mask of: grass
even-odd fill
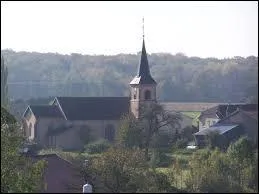
[[[192,124],[193,125],[197,127],[198,125],[197,124],[199,115],[200,117],[201,112],[195,111],[197,112],[193,111],[185,111],[181,112],[181,113],[193,119]]]
[[[193,119],[197,118],[200,114],[202,112],[196,112],[188,111],[185,111],[181,112],[181,113],[187,116],[192,118]]]

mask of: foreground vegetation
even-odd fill
[[[20,192],[38,192],[42,190],[44,185],[43,182],[43,171],[47,164],[43,161],[34,162],[30,159],[21,155],[19,151],[22,147],[24,141],[21,133],[20,128],[14,117],[7,112],[4,108],[1,108],[1,193]]]

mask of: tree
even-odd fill
[[[1,106],[6,107],[8,107],[8,89],[7,82],[8,70],[6,65],[5,64],[3,56],[1,56]]]
[[[138,126],[138,122],[136,118],[135,118],[133,114],[127,114],[122,117],[120,126],[116,139],[116,143],[124,147],[129,148],[137,147],[141,148],[142,146],[143,137],[141,129]]]
[[[225,143],[224,142],[220,142],[221,136],[219,132],[217,131],[211,131],[206,135],[206,139],[208,147],[213,149],[213,148],[217,147],[221,145],[221,143]]]
[[[39,192],[43,187],[43,171],[46,164],[44,161],[34,162],[28,158],[20,155],[19,150],[22,146],[23,140],[20,128],[16,121],[14,117],[7,112],[4,108],[1,108],[1,192],[5,193],[8,192]]]
[[[148,152],[152,138],[154,135],[158,135],[160,129],[165,128],[170,132],[173,130],[177,131],[180,127],[180,125],[179,121],[181,120],[181,116],[178,114],[174,114],[166,112],[161,105],[157,104],[150,104],[150,106],[141,106],[140,112],[142,113],[139,119],[139,123],[138,128],[139,126],[142,131],[143,137],[143,147],[145,150],[145,156],[147,160],[148,158]]]
[[[160,129],[164,128],[169,131],[169,135],[172,130],[178,130],[180,126],[179,122],[181,118],[179,114],[166,113],[161,105],[157,104],[152,104],[149,106],[141,106],[140,110],[141,114],[139,119],[137,119],[131,114],[125,116],[122,120],[122,124],[119,130],[119,134],[117,140],[118,143],[126,147],[138,147],[145,150],[145,156],[148,161],[148,152],[150,147],[156,145],[152,145],[152,140],[154,144],[157,140],[160,135],[159,133]]]
[[[232,173],[233,181],[237,182],[239,186],[240,185],[245,188],[249,188],[249,187],[254,189],[256,188],[256,184],[258,184],[258,177],[254,176],[256,167],[257,168],[258,164],[258,160],[256,160],[256,155],[253,149],[253,145],[251,141],[246,137],[241,137],[239,140],[234,143],[232,143],[229,147],[227,151],[228,157],[229,157],[231,162],[230,163],[232,169]]]
[[[229,170],[228,161],[225,155],[218,150],[220,149],[210,150],[206,149],[204,150],[200,150],[194,153],[189,163],[190,169],[185,182],[188,191],[191,192],[231,192],[229,178],[228,180]]]
[[[134,193],[139,192],[169,192],[171,187],[169,182],[166,177],[159,173],[150,169],[148,164],[145,159],[143,151],[139,149],[133,149],[117,147],[113,147],[99,157],[89,161],[89,165],[85,173],[89,176],[87,178],[92,184],[95,192],[110,192],[115,193],[126,192],[130,192]]]
[[[258,192],[258,164],[257,151],[255,155],[249,142],[247,138],[240,138],[238,141],[230,145],[226,153],[221,151],[217,148],[213,150],[208,149],[200,150],[193,153],[192,157],[189,162],[189,172],[185,183],[188,191],[193,192],[239,192]]]

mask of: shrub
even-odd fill
[[[105,139],[102,139],[95,141],[86,145],[85,147],[85,151],[88,153],[92,154],[96,153],[100,153],[105,151],[110,147],[110,143],[106,140]]]
[[[150,165],[153,167],[167,167],[171,164],[172,160],[170,156],[167,155],[159,149],[157,150],[153,150],[150,162]]]
[[[173,150],[177,149],[181,149],[186,148],[187,144],[188,144],[188,140],[184,138],[180,138],[182,139],[176,139],[178,140],[174,143],[173,148]]]

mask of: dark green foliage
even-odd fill
[[[117,148],[111,148],[104,153],[98,158],[90,160],[86,172],[88,176],[88,180],[93,184],[94,188],[94,192],[99,192],[122,193],[127,192],[131,193],[148,192],[173,192],[177,190],[171,186],[167,176],[154,170],[150,170],[148,163],[146,162],[144,153],[140,149]]]
[[[224,143],[220,140],[223,138],[218,131],[211,131],[206,135],[206,139],[208,147],[212,149],[216,147],[221,147],[221,143],[222,144]]]
[[[168,167],[172,162],[172,160],[170,156],[169,156],[164,152],[159,149],[153,149],[152,152],[150,162],[151,167]]]
[[[242,137],[239,139],[234,143],[230,145],[227,151],[228,155],[233,159],[231,160],[236,160],[236,162],[241,163],[242,163],[246,160],[248,160],[250,162],[252,161],[254,153],[253,150],[253,145],[252,141],[251,141],[246,137]]]
[[[241,138],[236,142],[228,147],[227,153],[221,151],[217,148],[213,150],[206,149],[196,151],[189,162],[189,166],[190,170],[187,178],[185,183],[188,191],[193,192],[227,192],[225,193],[234,192],[258,192],[258,160],[256,152],[252,149],[251,142],[245,138]]]
[[[38,192],[42,189],[44,184],[43,177],[43,172],[46,165],[45,161],[32,162],[30,159],[20,155],[19,151],[23,144],[22,130],[20,130],[20,127],[13,116],[8,113],[4,108],[1,108],[1,193],[5,193],[12,192],[16,193],[31,192]]]
[[[3,57],[1,54],[1,108],[2,106],[6,108],[8,107],[8,101],[9,103],[8,96],[8,87],[7,80],[8,74],[8,70]]]
[[[175,143],[173,145],[173,149],[182,149],[186,148],[187,144],[188,144],[188,140],[185,138],[180,138],[178,139],[177,139]]]
[[[18,82],[9,86],[9,91],[10,97],[15,99],[20,98],[27,99],[32,98],[55,96],[126,96],[129,94],[128,83],[136,73],[140,58],[139,55],[122,54],[113,56],[103,56],[105,55],[93,56],[76,54],[68,55],[63,55],[51,53],[40,53],[16,52],[9,50],[3,50],[2,53],[8,62],[9,82]],[[189,57],[182,55],[176,55],[157,53],[148,56],[151,73],[158,84],[157,90],[159,99],[163,101],[212,102],[236,102],[252,100],[254,101],[258,100],[258,58],[253,56],[245,58],[240,57],[224,59]],[[33,81],[32,85],[29,81]],[[19,82],[25,82],[24,84]]]
[[[163,149],[163,150],[168,152],[169,151],[170,153],[170,149],[172,144],[172,138],[166,133],[159,133],[155,135],[154,136],[151,143],[151,147],[158,148],[161,150]]]
[[[132,114],[127,114],[122,117],[121,122],[120,128],[119,128],[117,137],[116,138],[116,143],[120,145],[121,146],[128,148],[138,147],[142,147],[143,135],[140,127],[138,126],[139,124],[138,122]]]
[[[167,127],[168,130],[177,130],[180,126],[179,122],[181,119],[180,115],[178,114],[167,113],[160,104],[156,103],[154,104],[150,104],[150,106],[144,106],[146,105],[141,106],[140,110],[141,116],[137,121],[132,115],[125,116],[122,120],[122,124],[119,130],[119,135],[117,139],[117,143],[122,146],[131,148],[134,147],[138,147],[145,150],[145,155],[147,160],[149,159],[148,150],[153,147],[158,147],[156,139],[159,135],[160,130],[164,127]],[[165,143],[169,143],[169,141]]]
[[[101,139],[98,140],[90,143],[85,146],[85,151],[90,154],[92,154],[101,153],[105,151],[110,147],[110,143],[107,140]]]

